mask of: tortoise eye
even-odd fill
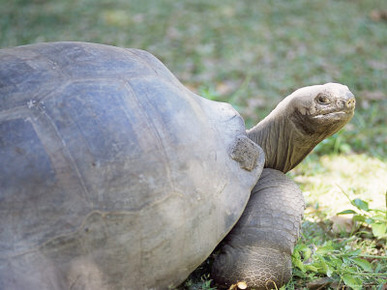
[[[329,104],[330,102],[329,98],[325,95],[321,94],[316,97],[318,98],[316,98],[318,103],[324,105]]]

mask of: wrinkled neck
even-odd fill
[[[318,143],[321,140],[317,140],[311,136],[307,136],[297,129],[286,113],[281,112],[281,114],[273,112],[251,129],[247,131],[248,137],[256,143],[261,146],[265,153],[265,167],[279,170],[285,173],[292,169],[302,161]]]

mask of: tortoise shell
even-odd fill
[[[255,143],[247,142],[243,118],[228,104],[210,101],[194,94],[183,86],[158,59],[145,51],[98,44],[71,42],[60,42],[29,45],[0,50],[0,177],[0,217],[2,224],[0,235],[0,288],[54,289],[89,286],[111,289],[165,287],[179,284],[206,258],[238,220],[261,173],[264,161],[263,152]],[[246,153],[256,155],[256,162],[246,166]]]

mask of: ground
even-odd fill
[[[16,0],[10,1],[0,0],[0,48],[44,41],[71,40],[99,42],[121,46],[146,49],[161,59],[186,86],[204,97],[231,103],[245,118],[247,127],[251,127],[271,110],[279,100],[299,87],[333,81],[347,84],[358,100],[354,118],[343,130],[318,146],[307,159],[289,174],[304,191],[307,204],[302,236],[294,254],[294,276],[286,288],[293,289],[322,286],[336,288],[344,284],[357,288],[365,287],[381,289],[387,278],[386,243],[387,137],[387,6],[384,0],[334,0],[320,1],[298,0],[293,1],[171,0],[150,1],[122,0],[113,1],[101,0]],[[213,287],[207,272],[200,272],[199,278],[185,282],[186,288]],[[344,211],[345,215],[335,218],[336,213]]]

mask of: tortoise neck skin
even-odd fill
[[[265,167],[279,170],[286,173],[300,163],[311,151],[319,142],[339,131],[353,116],[355,107],[355,99],[353,95],[346,86],[334,83],[329,83],[324,85],[318,85],[302,88],[296,91],[287,97],[263,120],[247,132],[248,137],[263,148],[266,160]]]

